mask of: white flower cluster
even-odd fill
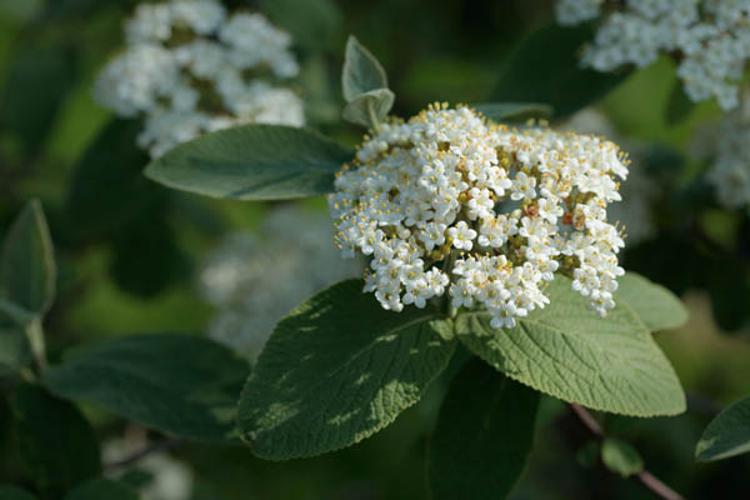
[[[361,267],[355,263],[343,265],[333,242],[333,231],[326,215],[307,212],[299,208],[290,207],[273,211],[256,234],[241,233],[232,235],[208,256],[199,273],[199,284],[201,295],[219,310],[207,328],[210,337],[252,360],[258,356],[277,322],[302,301],[324,288],[344,279],[354,277],[361,272]]]
[[[723,206],[730,209],[745,208],[750,208],[750,119],[741,111],[736,111],[723,116],[718,129],[716,148],[716,155],[713,166],[708,175],[708,180],[716,189],[718,200]]]
[[[628,178],[621,183],[620,190],[622,202],[607,206],[608,218],[621,224],[624,229],[628,245],[634,245],[654,236],[657,230],[654,213],[652,208],[655,200],[660,195],[660,189],[646,173],[639,160],[643,153],[642,146],[620,137],[613,125],[604,114],[591,108],[587,108],[573,115],[565,124],[565,129],[579,133],[601,135],[609,138],[627,148],[633,160],[629,166]]]
[[[159,452],[150,454],[138,461],[137,468],[150,476],[149,481],[139,488],[139,500],[188,500],[193,497],[193,487],[194,479],[192,470],[184,463],[174,458],[166,452]],[[102,451],[104,463],[112,463],[121,461],[144,449],[148,444],[144,434],[138,429],[130,435],[105,442]],[[116,473],[112,475],[117,479],[123,473]]]
[[[627,64],[643,67],[655,61],[661,53],[676,56],[678,63],[678,76],[682,80],[686,94],[695,102],[715,97],[722,108],[728,110],[738,106],[738,83],[742,78],[747,61],[750,56],[750,0],[629,0],[610,2],[587,0],[559,0],[557,7],[558,23],[565,25],[571,25],[597,17],[604,3],[612,4],[592,43],[586,47],[582,57],[582,64],[603,72],[610,71]]]
[[[555,8],[556,18],[561,25],[568,26],[574,25],[597,18],[600,14],[601,7],[605,0],[558,0]]]
[[[273,81],[294,78],[300,70],[290,48],[291,40],[288,34],[275,28],[262,15],[240,12],[229,15],[218,0],[172,0],[166,4],[140,4],[125,26],[127,49],[108,64],[97,79],[94,92],[97,101],[124,117],[145,116],[145,127],[138,139],[139,146],[150,150],[152,156],[157,157],[178,144],[192,139],[203,133],[245,123],[267,123],[300,126],[304,124],[302,100],[290,89],[273,85]]]
[[[345,165],[336,180],[336,191],[328,200],[335,221],[337,243],[346,255],[364,254],[372,259],[366,276],[366,291],[373,291],[383,308],[398,311],[410,303],[423,308],[428,300],[448,292],[453,308],[484,306],[491,314],[494,328],[514,327],[517,319],[548,303],[543,287],[559,271],[573,276],[573,288],[587,298],[601,316],[614,306],[613,294],[623,270],[618,264],[617,253],[625,245],[617,229],[607,222],[606,204],[620,199],[617,180],[627,176],[626,160],[616,145],[598,137],[555,132],[543,127],[516,129],[490,123],[469,107],[450,108],[435,104],[407,122],[387,122],[362,144],[352,165]]]

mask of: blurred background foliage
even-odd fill
[[[254,230],[272,205],[215,201],[165,190],[140,175],[148,158],[134,147],[135,122],[117,120],[93,102],[90,89],[97,71],[122,46],[121,23],[136,3],[126,0],[0,0],[0,228],[6,228],[28,198],[39,196],[49,219],[60,268],[58,299],[46,325],[51,358],[68,346],[110,336],[155,332],[203,332],[213,311],[196,294],[196,264],[231,230]],[[696,464],[693,449],[706,423],[721,408],[750,391],[750,279],[750,222],[747,215],[720,210],[700,176],[707,164],[695,151],[694,136],[700,129],[710,129],[720,113],[715,103],[688,105],[675,96],[674,64],[664,59],[646,69],[612,80],[613,90],[596,104],[621,136],[645,149],[644,166],[662,188],[654,206],[658,230],[654,236],[626,250],[625,267],[642,273],[682,295],[692,313],[688,325],[658,336],[689,394],[689,413],[676,418],[644,420],[606,416],[608,431],[636,445],[651,471],[690,498],[746,498],[750,489],[750,459],[744,456],[713,464]],[[300,83],[311,125],[354,145],[360,132],[341,123],[339,77],[345,35],[353,32],[385,65],[397,97],[394,115],[409,116],[432,101],[469,102],[515,99],[507,84],[506,63],[518,42],[552,21],[552,2],[515,0],[382,0],[375,2],[320,0],[231,1],[258,9],[294,35],[304,70]],[[426,399],[381,434],[350,449],[310,460],[274,464],[253,458],[247,449],[184,444],[170,451],[194,470],[194,499],[424,499],[423,467],[426,442],[446,383],[443,379]],[[647,498],[640,484],[610,474],[591,453],[592,439],[561,403],[545,399],[531,462],[513,498]],[[7,403],[0,404],[0,482],[29,480],[14,458]],[[94,409],[85,408],[100,439],[124,434],[124,423]],[[528,62],[526,79],[556,60],[551,46],[549,59]],[[303,204],[310,211],[322,211],[321,200]]]

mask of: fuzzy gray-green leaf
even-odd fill
[[[402,411],[416,403],[432,380],[448,365],[456,343],[444,340],[433,327],[434,311],[410,308],[400,314],[383,310],[372,295],[362,293],[362,281],[353,280],[338,284],[318,294],[300,306],[280,322],[265,347],[242,393],[239,409],[240,430],[256,455],[266,459],[279,460],[311,456],[339,449],[361,441],[391,423]]]
[[[443,403],[429,449],[428,478],[434,500],[471,499],[475,500],[504,498],[512,489],[522,472],[533,442],[539,393],[508,378],[477,358],[472,358],[453,380]]]
[[[374,128],[386,118],[393,105],[395,98],[395,94],[390,90],[386,88],[380,88],[365,93],[358,96],[346,105],[343,111],[342,115],[344,119],[350,122],[364,126],[368,128]]]
[[[667,289],[650,281],[635,273],[629,272],[619,279],[619,287],[615,295],[615,300],[624,302],[631,308],[651,331],[656,331],[679,327],[688,319],[687,311],[679,299]]]
[[[353,153],[330,140],[310,130],[284,126],[266,125],[247,125],[207,134],[193,141],[178,146],[154,161],[147,167],[145,174],[153,180],[172,188],[213,197],[246,200],[279,200],[322,195],[332,191],[336,172],[340,169],[341,165],[352,158]]]
[[[0,297],[34,314],[44,315],[50,307],[54,299],[56,283],[56,268],[54,258],[54,252],[47,224],[40,203],[33,199],[23,210],[13,223],[5,238],[0,256]]]
[[[628,443],[619,439],[609,437],[604,439],[601,448],[601,455],[602,461],[609,470],[623,477],[629,477],[643,470],[643,460],[637,450]]]
[[[471,106],[489,119],[496,122],[511,121],[519,121],[531,118],[547,118],[551,116],[553,112],[552,107],[546,104],[517,102],[501,103],[482,103]]]
[[[345,54],[345,59],[342,74],[342,88],[345,100],[351,102],[361,95],[377,89],[388,89],[388,84],[386,72],[375,56],[357,40],[354,36],[350,36],[347,42]]]
[[[601,318],[589,309],[586,300],[570,289],[570,279],[558,276],[545,291],[550,299],[550,304],[524,318],[514,329],[500,330],[491,328],[488,314],[479,312],[461,313],[456,320],[456,331],[460,339],[471,351],[508,376],[551,396],[598,410],[633,416],[675,415],[685,411],[685,396],[673,369],[652,338],[648,330],[627,305],[621,304],[609,313],[606,318]]]
[[[722,459],[745,453],[750,452],[750,397],[734,403],[724,410],[713,420],[709,424],[705,430],[696,448],[696,458],[701,461],[709,461]]]
[[[128,336],[71,352],[60,365],[49,368],[44,374],[44,383],[55,394],[71,399],[84,401],[100,406],[113,413],[163,432],[190,439],[214,442],[225,442],[235,440],[234,430],[235,404],[249,370],[247,364],[226,348],[205,338],[179,334],[153,334]]]

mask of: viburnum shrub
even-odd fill
[[[273,460],[307,457],[355,444],[391,423],[402,411],[415,404],[448,366],[472,358],[451,389],[434,437],[429,470],[434,493],[439,498],[453,498],[463,487],[482,488],[489,480],[461,473],[461,456],[486,453],[492,442],[469,445],[458,436],[475,433],[490,407],[477,408],[476,413],[451,418],[456,401],[500,397],[505,425],[494,429],[494,444],[506,439],[511,452],[525,455],[531,445],[539,393],[597,410],[641,417],[677,414],[685,410],[685,398],[674,371],[653,340],[650,332],[676,327],[686,319],[683,307],[667,290],[621,268],[617,254],[625,246],[624,229],[608,219],[607,206],[620,200],[619,185],[628,175],[628,159],[618,146],[602,137],[555,130],[539,120],[508,126],[519,115],[545,111],[543,107],[519,103],[460,105],[434,104],[406,121],[388,115],[395,99],[384,70],[371,53],[351,37],[347,46],[342,82],[345,100],[344,118],[369,130],[355,153],[311,130],[269,125],[251,125],[219,131],[178,147],[149,164],[145,175],[167,186],[208,196],[246,200],[282,200],[327,194],[336,241],[345,257],[362,256],[367,262],[363,280],[348,280],[319,292],[280,321],[260,354],[239,400],[238,431],[256,455]],[[496,496],[508,492],[523,468],[520,460],[492,479]]]
[[[428,432],[425,457],[430,496],[439,500],[504,498],[510,494],[532,450],[554,454],[534,443],[538,426],[574,417],[589,437],[575,458],[583,465],[599,460],[611,472],[634,479],[663,499],[682,498],[653,475],[635,447],[615,435],[634,419],[680,415],[689,399],[653,334],[685,323],[687,311],[671,291],[630,270],[637,269],[672,289],[710,296],[712,319],[728,330],[747,327],[750,173],[750,99],[741,93],[749,50],[750,2],[726,0],[559,0],[557,23],[530,33],[504,61],[491,103],[420,102],[412,116],[394,117],[395,96],[381,63],[352,36],[347,42],[341,83],[344,125],[331,122],[327,51],[338,42],[339,13],[327,0],[271,0],[254,2],[275,24],[243,2],[166,0],[139,4],[125,22],[125,48],[106,64],[92,87],[96,101],[117,115],[85,149],[61,206],[51,206],[51,232],[40,202],[32,199],[4,229],[0,252],[0,480],[0,499],[159,499],[215,496],[204,472],[228,473],[218,457],[231,446],[272,461],[308,458],[359,444],[421,401],[420,429]],[[44,75],[71,67],[55,23],[79,2],[49,2],[38,22],[40,60],[21,52],[2,93],[0,144],[2,191],[1,217],[29,190],[49,188],[25,176],[70,153],[63,146],[80,100],[61,106],[71,82],[55,84]],[[252,233],[230,235],[199,267],[196,282],[203,299],[218,310],[204,335],[168,334],[117,335],[68,350],[85,332],[72,331],[100,304],[99,274],[106,274],[107,316],[149,306],[161,290],[186,279],[193,251],[227,230],[214,205],[164,188],[251,204],[259,223]],[[696,134],[710,137],[689,162],[672,147],[629,140],[589,107],[637,68],[661,58],[677,63],[677,76],[663,118],[671,126],[690,115],[693,101],[717,99],[720,123]],[[750,399],[738,400],[720,413],[701,397],[691,397],[691,406],[714,417],[694,447],[697,461],[720,460],[750,451]],[[60,137],[34,132],[35,121],[54,116],[64,108]],[[638,124],[650,105],[638,94],[639,106],[619,116]],[[692,415],[674,426],[681,439],[697,428]],[[623,85],[605,105],[615,107],[636,85]],[[271,496],[300,490],[275,483]],[[303,197],[329,209],[313,213]],[[37,114],[33,101],[56,109]],[[260,494],[241,483],[240,496]],[[121,303],[120,291],[142,299]],[[85,290],[82,308],[68,307]],[[338,140],[311,129],[317,123]],[[75,37],[88,42],[88,29]]]

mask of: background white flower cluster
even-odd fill
[[[623,227],[626,235],[625,239],[628,245],[635,245],[655,235],[657,231],[657,226],[652,207],[661,192],[660,188],[647,173],[639,160],[644,153],[642,145],[632,140],[628,141],[619,134],[611,121],[602,113],[592,108],[588,108],[573,115],[565,124],[565,129],[578,133],[602,135],[616,142],[627,150],[632,160],[629,166],[628,178],[622,182],[619,190],[622,197],[621,202],[607,205],[608,219],[619,222]]]
[[[335,221],[337,243],[348,257],[360,252],[371,259],[366,277],[366,291],[372,291],[385,309],[400,311],[408,303],[424,308],[428,300],[449,293],[453,308],[486,306],[495,328],[514,327],[517,319],[548,303],[543,287],[560,270],[573,276],[573,288],[589,299],[592,306],[601,315],[614,306],[613,293],[617,287],[617,277],[623,274],[616,255],[625,244],[617,228],[607,221],[607,203],[620,200],[618,180],[627,177],[626,160],[616,145],[599,137],[555,132],[543,127],[516,129],[490,123],[469,107],[432,106],[407,122],[393,121],[382,125],[360,148],[353,163],[344,167],[336,179],[336,191],[328,200]]]
[[[557,0],[556,9],[558,22],[563,25],[573,25],[605,15],[595,37],[583,52],[581,64],[605,72],[629,64],[643,67],[653,62],[662,54],[674,55],[678,63],[678,75],[683,83],[685,93],[695,102],[715,97],[724,110],[736,108],[739,102],[738,87],[750,54],[750,0],[626,0],[619,2],[600,0]]]
[[[720,204],[729,209],[750,208],[750,118],[746,110],[742,109],[723,116],[718,126],[714,155],[713,165],[707,176],[710,183],[715,187],[718,200]]]
[[[271,211],[257,233],[237,233],[226,238],[206,259],[199,274],[199,287],[204,298],[218,309],[208,329],[209,336],[252,360],[257,357],[276,324],[296,306],[320,290],[337,282],[361,274],[361,266],[351,261],[342,261],[333,243],[333,233],[329,219],[325,214],[310,212],[294,206]]]
[[[146,484],[139,488],[139,500],[188,500],[193,497],[194,483],[194,474],[187,464],[173,457],[167,452],[150,453],[138,461],[136,469],[148,475],[148,480]],[[102,458],[105,463],[116,463],[142,451],[148,444],[145,433],[139,429],[134,429],[134,432],[127,433],[121,438],[111,439],[103,444],[102,451]],[[116,478],[120,477],[127,470],[119,470],[109,474]]]
[[[290,48],[291,40],[288,34],[274,27],[261,14],[239,11],[229,15],[218,0],[173,0],[167,3],[139,5],[125,26],[127,48],[104,68],[95,85],[95,97],[102,104],[124,117],[145,116],[144,129],[138,138],[139,145],[157,157],[176,145],[194,138],[202,133],[245,123],[266,123],[300,126],[304,124],[303,102],[291,89],[273,83],[297,76],[300,68]]]

